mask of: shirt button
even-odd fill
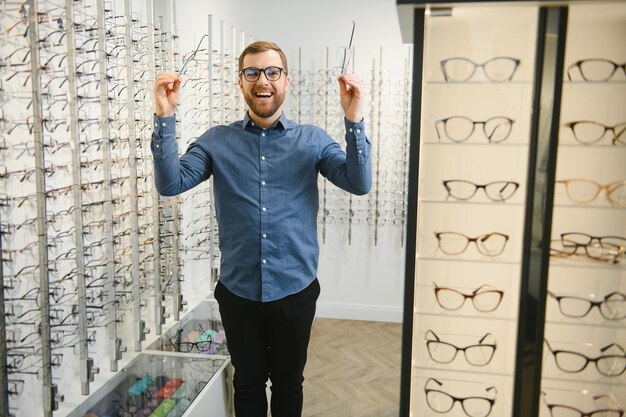
[[[264,233],[263,235],[262,233],[262,237],[265,238],[268,236]]]
[[[264,185],[267,183],[264,181],[262,181],[261,184]]]
[[[162,127],[166,127],[166,123],[164,122],[160,125],[162,125]]]
[[[362,154],[362,150],[358,150],[358,153],[361,154]]]
[[[265,136],[265,133],[261,133],[261,136]]]
[[[264,207],[263,206],[262,211],[266,212],[264,211],[267,211],[267,209],[268,208]]]
[[[155,123],[155,127],[158,127],[158,123],[156,121]]]
[[[356,132],[359,133],[360,133],[360,129],[357,129]]]
[[[264,264],[268,263],[267,262],[267,260],[263,259],[262,262]]]
[[[353,128],[349,128],[349,132],[353,132]]]
[[[161,146],[157,144],[156,147],[157,148],[159,148]]]
[[[261,160],[265,160],[266,159],[265,156],[261,156]]]

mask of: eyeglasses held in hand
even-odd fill
[[[611,132],[611,145],[626,145],[626,122],[622,122],[612,126],[608,126],[604,124],[595,121],[581,120],[566,123],[564,126],[572,130],[575,139],[579,142],[586,145],[597,143],[605,137],[606,132]]]
[[[616,343],[612,343],[601,348],[599,352],[604,353],[613,348],[617,349],[618,354],[611,354],[601,355],[594,358],[590,358],[581,353],[567,350],[553,350],[548,341],[544,339],[545,344],[554,356],[556,365],[561,371],[569,373],[578,373],[583,371],[591,361],[594,363],[598,372],[605,376],[613,377],[621,375],[626,368],[626,354],[622,346]]]
[[[203,35],[198,44],[194,52],[187,57],[178,73],[179,77],[184,74],[184,72],[185,68],[190,61],[195,58],[196,55],[199,51],[203,41],[208,35],[206,34],[204,35]]]
[[[623,320],[626,316],[626,294],[616,291],[607,294],[601,301],[597,301],[577,296],[570,296],[558,295],[548,290],[548,294],[558,302],[559,309],[563,315],[574,318],[581,318],[587,316],[594,307],[598,308],[602,316],[608,320]]]
[[[579,248],[583,249],[586,256],[592,259],[605,262],[619,263],[621,258],[625,256],[626,238],[615,236],[592,236],[585,233],[571,232],[561,234],[560,241],[552,242],[550,250],[553,256],[569,256],[577,254]]]
[[[287,73],[283,68],[275,66],[269,66],[265,68],[248,67],[241,70],[239,74],[242,74],[246,80],[250,82],[254,82],[258,81],[262,72],[268,81],[277,81],[280,79],[283,72]]]
[[[463,142],[469,139],[475,131],[476,125],[482,125],[482,130],[489,143],[499,143],[507,139],[511,132],[514,120],[503,116],[495,116],[483,121],[476,121],[464,116],[452,116],[434,121],[439,141],[441,139],[440,126],[442,126],[443,133],[447,139],[458,143]]]
[[[607,59],[597,58],[579,60],[567,68],[567,72],[568,80],[572,81],[578,77],[573,77],[574,70],[576,69],[584,81],[589,82],[603,82],[608,81],[621,69],[626,77],[626,63],[619,64]]]
[[[434,232],[438,242],[438,246],[441,251],[448,255],[458,255],[464,253],[467,249],[470,243],[474,243],[478,251],[483,255],[492,257],[500,255],[503,251],[510,236],[497,232],[482,234],[473,238],[467,236],[461,233],[445,231],[447,232]]]
[[[572,201],[576,203],[584,204],[593,202],[603,191],[607,202],[613,206],[626,207],[626,180],[615,181],[607,184],[601,184],[592,180],[582,179],[568,179],[555,181],[558,184],[564,184],[568,198]]]
[[[546,394],[542,390],[542,397],[545,404],[549,409],[551,417],[623,417],[624,411],[623,409],[611,408],[604,408],[586,412],[572,406],[561,404],[548,403],[546,399]],[[599,395],[592,398],[595,400],[603,399],[609,397],[606,395]]]
[[[333,73],[337,76],[346,74],[351,57],[352,51],[351,49],[354,36],[355,28],[355,21],[352,21],[352,28],[349,42],[347,47],[342,47],[338,48],[336,56],[337,64],[333,71]]]
[[[441,340],[430,328],[425,335],[426,344],[429,355],[433,361],[444,364],[448,364],[454,360],[458,352],[462,351],[468,363],[475,366],[485,366],[492,360],[496,347],[496,343],[483,343],[492,333],[487,333],[479,340],[478,344],[470,345],[463,347],[459,347],[453,344]]]
[[[467,299],[471,299],[475,309],[481,312],[490,312],[495,310],[499,305],[504,295],[504,291],[487,285],[482,285],[469,294],[463,293],[455,289],[443,287],[440,287],[434,282],[434,288],[436,300],[439,306],[447,310],[457,310],[461,308]]]
[[[521,61],[517,58],[501,56],[497,56],[482,63],[478,63],[470,59],[462,57],[453,57],[442,60],[440,64],[443,75],[446,82],[464,82],[470,80],[474,75],[477,68],[482,68],[487,79],[493,82],[504,82],[511,81]]]
[[[453,407],[456,402],[458,402],[467,416],[472,417],[486,417],[490,414],[495,402],[495,398],[491,398],[475,396],[463,397],[456,397],[444,391],[437,389],[433,389],[427,388],[431,381],[440,387],[444,386],[441,382],[433,378],[429,378],[426,382],[424,389],[428,406],[434,411],[440,413],[448,413]],[[492,386],[485,389],[486,392],[492,392],[496,393],[496,388]]]
[[[479,189],[482,189],[487,197],[492,201],[501,202],[505,201],[512,197],[519,187],[519,183],[510,181],[496,181],[481,185],[465,180],[444,180],[443,185],[448,193],[448,197],[465,201],[471,199]]]

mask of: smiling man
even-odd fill
[[[244,49],[239,58],[239,86],[249,109],[242,120],[226,125],[212,127],[191,144],[185,154],[179,158],[175,138],[175,109],[179,102],[180,77],[173,73],[163,73],[157,77],[154,90],[156,109],[151,147],[153,154],[156,187],[161,194],[169,196],[184,192],[213,176],[221,255],[220,276],[215,290],[234,368],[235,410],[237,417],[263,417],[267,416],[266,382],[271,379],[271,409],[273,417],[301,417],[303,399],[302,384],[312,323],[320,288],[317,278],[319,247],[317,236],[317,215],[319,202],[317,183],[319,173],[344,190],[359,195],[367,193],[371,187],[370,143],[365,134],[363,115],[364,93],[359,78],[349,74],[339,76],[340,100],[344,113],[346,152],[323,130],[315,126],[298,124],[286,117],[282,108],[290,83],[287,60],[282,50],[272,42],[255,42]]]

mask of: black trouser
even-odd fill
[[[262,303],[248,300],[237,296],[228,290],[219,281],[215,290],[215,297],[218,302],[232,363],[235,369],[234,381],[235,395],[235,411],[237,417],[267,417],[267,402],[265,390],[267,379],[271,378],[271,405],[272,417],[300,417],[302,412],[303,395],[302,384],[312,323],[315,314],[316,302],[320,292],[319,282],[316,278],[307,288],[300,292],[276,301]]]

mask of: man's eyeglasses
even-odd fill
[[[448,413],[457,401],[461,406],[466,415],[470,417],[485,417],[489,415],[495,403],[495,398],[489,398],[476,396],[464,397],[455,397],[444,391],[436,389],[427,388],[431,381],[435,383],[440,387],[444,386],[441,382],[433,378],[429,378],[426,382],[424,389],[428,406],[434,411],[440,413]],[[492,386],[485,389],[486,392],[496,392],[496,388]]]
[[[461,308],[467,299],[471,299],[474,307],[481,312],[490,312],[495,310],[499,305],[504,295],[504,291],[487,285],[482,285],[469,294],[466,294],[452,288],[440,287],[434,282],[434,288],[436,300],[439,306],[447,310],[457,310]]]
[[[603,317],[608,320],[623,320],[626,316],[626,294],[617,291],[609,293],[600,301],[596,301],[581,297],[573,296],[560,296],[548,290],[548,294],[558,302],[559,309],[563,315],[574,318],[581,318],[587,316],[594,307],[597,307]]]
[[[581,120],[566,123],[564,126],[572,130],[575,139],[579,142],[586,145],[596,143],[605,137],[606,132],[612,133],[610,137],[612,145],[617,145],[619,144],[626,145],[626,122],[619,123],[613,126],[609,126],[595,121]]]
[[[478,251],[485,256],[497,256],[502,253],[510,236],[497,232],[482,234],[473,238],[467,236],[461,233],[455,232],[447,232],[434,232],[440,250],[447,255],[458,255],[464,253],[467,249],[470,243],[474,243]]]
[[[448,364],[454,360],[458,352],[462,351],[468,363],[475,366],[485,366],[492,360],[496,347],[496,343],[482,343],[492,334],[487,332],[478,342],[478,344],[469,345],[464,347],[459,347],[453,344],[441,340],[430,328],[425,335],[426,344],[429,355],[433,361],[444,364]]]
[[[240,72],[248,82],[256,82],[260,77],[262,72],[268,81],[277,81],[280,79],[283,72],[287,73],[283,68],[275,66],[269,66],[265,68],[248,67],[241,70]]]
[[[474,132],[477,125],[482,125],[482,130],[489,143],[499,143],[507,139],[511,132],[514,120],[503,116],[495,116],[483,121],[476,121],[464,116],[452,116],[446,118],[440,119],[435,122],[436,131],[439,139],[441,141],[440,126],[442,126],[443,133],[447,139],[458,143],[463,142],[470,138]]]
[[[567,75],[569,80],[572,81],[572,71],[577,68],[583,80],[589,82],[598,82],[609,81],[620,68],[626,77],[626,63],[619,64],[607,59],[595,58],[591,59],[586,59],[580,60],[569,66],[567,70]]]
[[[613,377],[621,375],[626,368],[626,354],[622,346],[616,343],[612,343],[601,348],[599,352],[604,353],[612,348],[616,348],[619,353],[615,354],[605,354],[594,358],[590,358],[581,353],[567,350],[553,350],[548,341],[544,339],[546,345],[555,358],[555,362],[557,366],[561,371],[569,373],[575,373],[582,372],[590,362],[594,363],[598,372],[605,376]]]
[[[475,73],[477,68],[482,68],[487,79],[493,82],[502,82],[511,81],[521,61],[518,58],[499,56],[488,60],[482,63],[478,63],[470,59],[462,57],[452,57],[441,61],[440,66],[446,82],[464,82],[470,80]]]
[[[487,197],[493,201],[502,202],[508,200],[516,191],[519,187],[519,183],[510,181],[496,181],[481,185],[465,180],[444,180],[443,185],[448,193],[448,197],[463,201],[471,199],[479,189],[482,189]]]

